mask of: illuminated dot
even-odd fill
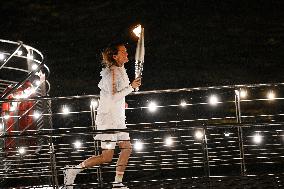
[[[97,107],[98,105],[98,101],[94,99],[92,100],[91,101],[91,106],[93,107]]]
[[[18,151],[20,155],[21,154],[24,154],[25,152],[25,148],[24,147],[20,147]]]
[[[21,56],[23,52],[20,50],[18,50],[17,55],[20,56]]]
[[[32,66],[32,70],[36,70],[38,67],[38,65],[34,64]]]
[[[180,106],[185,107],[187,105],[186,101],[181,101]]]
[[[5,59],[5,55],[1,53],[0,56],[0,60],[4,60]]]
[[[199,130],[195,132],[195,138],[199,140],[203,138],[203,132]]]
[[[165,145],[168,146],[172,146],[173,145],[173,141],[172,137],[167,137],[165,140]]]
[[[134,145],[135,150],[137,151],[141,151],[143,148],[143,143],[140,141],[136,141]]]
[[[254,135],[253,138],[253,142],[257,144],[261,143],[262,141],[262,136],[258,133]]]
[[[242,98],[246,98],[247,96],[247,90],[243,89],[241,89],[240,92],[240,97]]]
[[[274,91],[269,91],[267,94],[267,98],[270,100],[274,100],[276,95],[275,95]]]
[[[63,105],[62,112],[64,114],[69,114],[70,113],[70,109],[68,107],[64,106]]]
[[[225,132],[224,134],[227,138],[228,136],[229,138],[230,134],[229,132]]]
[[[158,108],[156,103],[154,102],[150,102],[148,106],[149,111],[151,112],[155,112],[157,109]]]
[[[40,117],[40,113],[36,111],[35,111],[33,115],[34,117],[34,118],[38,119]]]
[[[211,95],[209,98],[209,103],[212,105],[216,105],[218,103],[218,99],[216,95]]]
[[[40,86],[41,83],[40,80],[35,80],[34,82],[36,86]]]
[[[73,143],[75,148],[80,148],[82,145],[82,143],[78,140]]]
[[[36,89],[32,87],[31,89],[30,87],[30,94],[34,94],[36,91]]]

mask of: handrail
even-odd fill
[[[11,89],[11,90],[6,91],[0,98],[1,99],[5,99],[7,97],[20,87],[32,76],[36,74],[35,73],[39,71],[40,69],[44,64],[44,62],[40,63],[42,64],[39,64],[37,68],[29,73],[28,75],[14,86]]]
[[[47,78],[50,74],[50,71],[48,67],[44,64],[44,58],[42,53],[38,50],[30,46],[23,44],[23,42],[19,41],[20,42],[16,42],[8,40],[0,39],[0,42],[5,43],[13,44],[18,46],[15,51],[11,54],[9,56],[0,67],[0,71],[3,68],[11,70],[14,70],[28,73],[28,75],[19,82],[14,86],[13,86],[11,90],[5,92],[0,98],[0,99],[4,99],[11,94],[21,86],[32,76],[37,72],[44,67],[47,71]],[[40,60],[33,59],[33,61],[39,64],[37,68],[34,70],[30,72],[27,70],[19,68],[13,67],[7,67],[5,66],[13,56],[16,56],[22,58],[28,59],[28,57],[24,56],[17,56],[16,54],[22,46],[23,47],[28,51],[31,50],[35,52],[40,56]],[[50,89],[50,85],[46,80],[48,88],[47,90],[49,93]]]

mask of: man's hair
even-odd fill
[[[112,43],[107,46],[102,52],[102,63],[103,67],[111,67],[113,65],[117,65],[117,63],[115,59],[114,60],[113,56],[118,54],[118,49],[120,46],[124,46],[126,45],[122,42],[114,42],[116,43]]]

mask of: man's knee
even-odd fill
[[[125,153],[130,154],[132,153],[132,147],[130,146],[128,147],[122,148],[121,151]]]
[[[101,157],[103,161],[103,162],[107,163],[111,162],[113,157],[113,153],[111,152],[107,153],[102,153]]]

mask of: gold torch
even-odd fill
[[[135,56],[135,78],[142,77],[143,66],[144,62],[145,49],[144,44],[144,28],[140,25],[138,25],[133,31],[135,35],[139,38],[137,44]],[[135,91],[138,91],[139,89],[140,88],[136,88]]]

